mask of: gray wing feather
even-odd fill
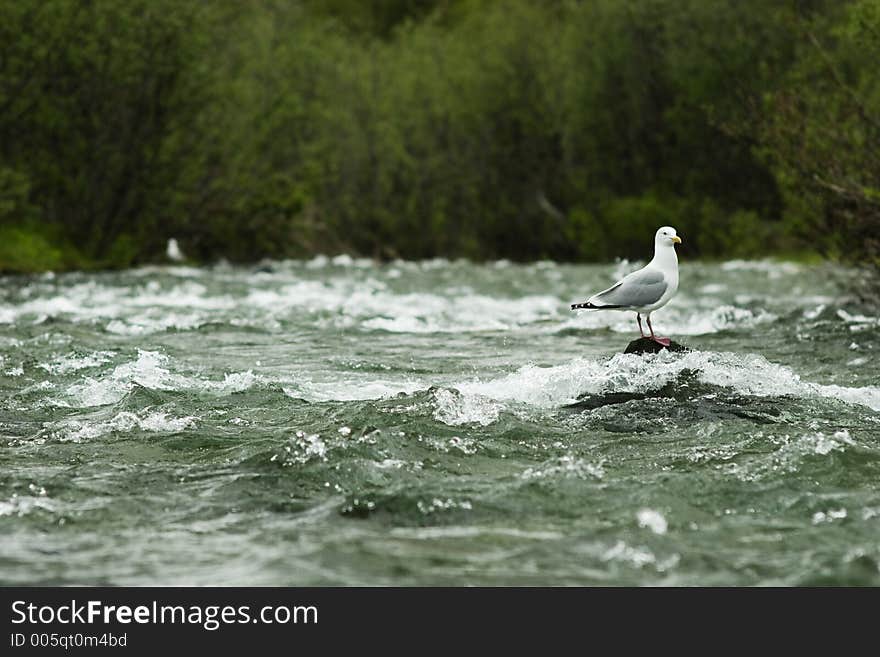
[[[668,285],[663,274],[657,270],[644,269],[632,273],[610,288],[593,296],[590,301],[599,305],[634,307],[640,307],[656,303],[667,290]]]

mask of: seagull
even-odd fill
[[[182,262],[185,258],[175,238],[170,238],[167,243],[166,251],[166,255],[172,262]]]
[[[592,296],[585,302],[570,305],[572,310],[582,309],[599,310],[627,310],[636,312],[641,338],[646,338],[642,328],[641,315],[645,314],[650,334],[650,339],[666,347],[670,346],[670,339],[655,336],[650,319],[651,313],[667,304],[677,291],[679,282],[677,256],[674,245],[682,242],[673,227],[663,226],[656,231],[654,243],[654,258],[643,268],[629,274],[611,287]]]

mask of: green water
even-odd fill
[[[880,584],[880,318],[838,291],[839,269],[761,262],[682,265],[680,294],[653,318],[656,329],[695,349],[687,354],[621,355],[637,330],[632,314],[570,313],[567,307],[636,266],[470,264],[444,261],[388,264],[322,258],[247,268],[145,268],[119,273],[3,278],[0,295],[0,581],[5,584],[503,585],[753,585]]]

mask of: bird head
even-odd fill
[[[658,229],[655,236],[655,246],[667,246],[671,247],[675,244],[679,244],[683,241],[677,236],[676,229],[668,226],[665,226]]]

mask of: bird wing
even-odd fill
[[[644,268],[630,274],[613,286],[591,297],[590,302],[596,306],[637,307],[646,306],[657,302],[667,290],[668,284],[663,273],[655,269]]]

